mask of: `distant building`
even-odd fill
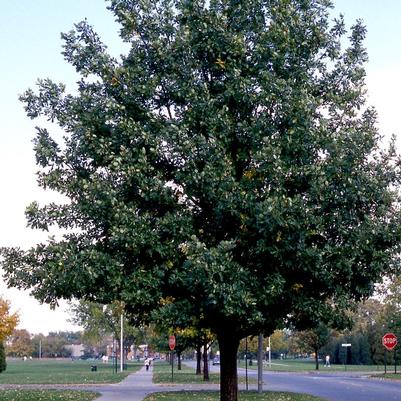
[[[71,357],[74,358],[79,358],[84,354],[84,350],[85,348],[83,344],[69,344],[71,345],[66,345],[65,348],[70,351],[71,351]]]

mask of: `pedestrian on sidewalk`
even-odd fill
[[[330,356],[328,355],[326,355],[325,360],[325,367],[330,367]]]
[[[147,372],[149,370],[150,362],[149,358],[146,358],[144,362],[146,369]]]

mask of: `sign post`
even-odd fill
[[[397,372],[396,359],[396,348],[395,348],[397,344],[398,343],[397,338],[394,333],[389,332],[382,336],[382,343],[385,348],[386,348],[385,355],[385,375],[387,372],[387,351],[391,351],[394,350],[394,359],[395,373]]]
[[[344,365],[345,372],[347,370],[346,365],[347,367],[348,350],[348,347],[351,347],[351,343],[343,343],[342,346],[343,347],[345,348]]]
[[[170,355],[171,359],[172,373],[172,383],[173,381],[173,376],[174,358],[174,351],[176,344],[176,339],[174,335],[170,335],[169,338],[169,347],[171,351]]]
[[[246,385],[246,391],[248,391],[248,337],[246,337],[245,342],[245,367]]]

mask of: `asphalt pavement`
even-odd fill
[[[401,401],[401,382],[389,380],[373,379],[368,377],[367,373],[343,372],[330,373],[322,371],[318,373],[302,372],[265,372],[263,376],[263,391],[284,391],[310,394],[321,397],[328,401]],[[9,388],[55,388],[87,390],[99,392],[101,396],[95,401],[143,401],[147,395],[156,392],[194,390],[219,389],[219,385],[203,384],[190,385],[186,384],[156,384],[152,382],[153,366],[147,372],[144,366],[139,372],[130,374],[123,382],[112,384],[75,386],[45,385],[24,385],[20,386],[6,385],[0,385],[0,389]],[[254,379],[258,376],[256,370],[248,370],[248,376]],[[210,366],[210,371],[219,371],[219,366]],[[245,375],[245,370],[239,368],[239,375]],[[251,384],[248,389],[256,389],[256,384]],[[245,385],[241,385],[239,389],[244,389]],[[187,364],[193,367],[193,362]]]
[[[263,374],[263,391],[284,391],[309,394],[317,396],[329,401],[401,401],[401,382],[388,379],[375,379],[370,377],[371,373],[361,372],[330,372],[329,370],[316,372],[274,372],[265,370]],[[248,369],[248,376],[256,381],[257,375],[257,371],[252,369]],[[219,372],[219,366],[210,366],[211,372]],[[245,369],[238,369],[238,374],[244,376],[245,374]],[[251,385],[249,389],[255,389],[255,385]],[[194,363],[189,363],[190,366],[195,367]]]

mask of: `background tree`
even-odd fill
[[[72,317],[72,321],[76,324],[81,326],[85,329],[82,334],[84,342],[89,346],[104,352],[106,347],[104,340],[112,336],[120,345],[121,327],[121,315],[123,311],[121,303],[116,302],[106,305],[81,300],[81,301],[72,305],[70,310]],[[149,330],[143,327],[137,328],[133,327],[125,317],[123,320],[124,346],[126,350],[133,346],[135,351],[136,347],[142,344],[147,343]]]
[[[301,352],[313,352],[315,360],[315,369],[318,370],[319,368],[319,352],[322,347],[326,345],[329,340],[331,332],[329,328],[323,323],[319,323],[317,326],[312,329],[301,331],[295,334],[296,340],[299,348]]]
[[[282,356],[280,355],[282,354],[286,356],[289,350],[288,334],[288,330],[275,330],[270,337],[271,355],[278,358]],[[264,348],[265,350],[268,345],[267,339],[265,339]]]
[[[286,331],[282,330],[276,330],[270,335],[270,340],[271,354],[272,358],[279,358],[283,355],[287,355],[289,349],[288,338]],[[257,359],[258,345],[258,336],[252,336],[247,338],[247,343],[249,364],[252,365],[253,359]],[[245,354],[246,343],[244,338],[240,344],[239,351],[243,358]],[[269,342],[268,338],[263,338],[263,347],[264,351],[268,346]]]
[[[178,369],[181,369],[181,354],[187,349],[191,347],[195,350],[196,358],[196,374],[199,375],[203,373],[203,381],[209,381],[209,363],[208,356],[212,350],[212,346],[216,339],[215,335],[209,330],[191,326],[191,321],[186,319],[192,318],[181,311],[177,314],[177,309],[170,310],[171,304],[169,304],[167,308],[163,308],[163,312],[159,310],[153,314],[153,318],[156,323],[157,331],[159,334],[159,345],[158,349],[163,352],[169,351],[167,346],[168,342],[168,334],[174,334],[176,338],[176,346],[175,350],[178,360]],[[201,368],[203,360],[203,369]]]
[[[386,304],[376,299],[370,299],[359,305],[353,316],[354,326],[350,334],[354,338],[350,338],[350,342],[353,342],[352,351],[352,358],[359,358],[358,363],[367,363],[371,362],[377,364],[382,364],[384,360],[384,348],[382,344],[382,337],[389,328],[389,319],[388,312],[389,310]]]
[[[14,329],[17,325],[19,321],[19,317],[17,313],[10,313],[10,302],[0,297],[0,342],[2,342],[12,333]]]
[[[382,323],[384,327],[387,326],[389,330],[393,332],[401,339],[401,276],[395,276],[389,277],[387,282],[384,287],[385,291],[383,299],[383,303],[385,306],[385,310],[383,314]]]
[[[14,329],[17,325],[19,321],[19,317],[17,313],[10,313],[10,302],[0,297],[0,373],[6,370],[7,365],[6,360],[6,355],[4,346],[4,342],[8,336],[12,333]]]
[[[71,356],[71,351],[65,347],[71,343],[68,337],[63,332],[59,333],[55,332],[50,332],[44,339],[42,343],[42,356],[46,358],[69,357]]]
[[[37,358],[41,358],[43,353],[42,350],[43,345],[44,343],[45,335],[41,333],[37,334],[34,334],[32,337],[32,343],[34,348],[33,355],[33,356]]]
[[[373,284],[396,267],[400,240],[399,164],[393,146],[387,151],[380,151],[375,111],[365,107],[364,64],[367,58],[363,43],[365,28],[358,22],[350,29],[348,47],[342,48],[346,31],[341,17],[329,24],[329,0],[242,0],[240,8],[235,0],[152,1],[111,0],[109,7],[121,25],[121,38],[131,45],[128,55],[117,61],[108,55],[100,39],[86,21],[76,25],[75,30],[63,35],[65,58],[80,74],[76,95],[66,94],[64,86],[47,79],[39,81],[38,93],[29,90],[21,97],[31,118],[42,116],[58,123],[65,132],[65,142],[59,145],[46,129],[38,128],[35,144],[39,185],[66,195],[70,202],[43,206],[33,203],[26,209],[29,227],[47,230],[55,225],[68,230],[62,239],[54,238],[27,251],[16,248],[2,249],[8,285],[31,289],[34,296],[47,303],[57,303],[57,299],[76,297],[102,303],[123,301],[134,325],[151,320],[152,311],[169,306],[191,318],[193,327],[210,329],[217,337],[221,354],[221,401],[237,400],[236,354],[241,338],[262,332],[270,334],[288,320],[301,329],[317,321],[328,322],[352,302],[372,294]]]
[[[23,329],[15,329],[12,334],[8,338],[7,342],[6,353],[8,356],[17,357],[32,356],[34,351],[34,347],[31,335],[27,330]]]

